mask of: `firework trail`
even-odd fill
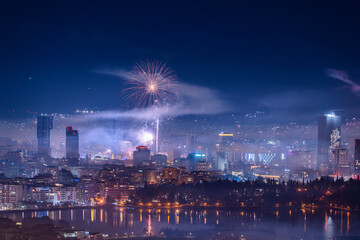
[[[126,79],[129,87],[123,90],[123,95],[125,98],[127,100],[135,106],[141,108],[157,104],[161,105],[165,103],[174,101],[176,100],[178,87],[177,79],[172,70],[164,63],[157,61],[151,61],[147,60],[136,63],[132,70],[128,75]]]

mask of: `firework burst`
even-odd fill
[[[164,63],[157,61],[151,61],[150,60],[137,62],[129,74],[126,80],[129,87],[123,90],[124,98],[137,107],[145,107],[150,106],[156,104],[162,104],[176,100],[178,86],[176,77],[171,69]]]

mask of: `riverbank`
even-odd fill
[[[75,209],[89,209],[99,207],[97,206],[76,206],[64,207],[60,207],[56,206],[58,207],[39,208],[21,209],[16,209],[0,210],[0,213],[4,213],[21,212],[25,212],[42,211],[54,211],[58,210]]]
[[[76,209],[94,209],[113,208],[136,209],[165,209],[174,210],[178,209],[189,210],[205,210],[238,211],[281,211],[288,210],[286,211],[296,210],[300,210],[304,209],[309,210],[316,210],[314,209],[323,210],[328,210],[345,211],[360,214],[359,210],[340,207],[335,206],[327,207],[310,205],[312,206],[305,206],[299,207],[295,206],[277,207],[258,207],[248,206],[240,207],[208,205],[207,206],[201,205],[160,205],[125,205],[103,204],[105,205],[85,206],[55,207],[44,208],[22,209],[0,210],[0,214],[2,213],[6,214],[9,213],[24,212],[47,211],[67,210]]]

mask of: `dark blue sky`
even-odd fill
[[[339,108],[359,114],[359,97],[341,82],[324,75],[327,68],[347,70],[355,83],[360,79],[360,22],[360,1],[133,1],[13,1],[0,4],[0,77],[1,81],[0,96],[0,118],[25,115],[26,111],[41,112],[71,112],[78,108],[118,109],[122,104],[121,93],[123,82],[117,78],[96,73],[98,69],[111,68],[129,69],[136,61],[143,59],[156,59],[167,62],[176,72],[181,81],[218,90],[220,95],[233,105],[234,111],[249,111],[261,108],[270,113],[298,116],[317,114],[330,109]]]

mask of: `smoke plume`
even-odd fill
[[[228,103],[220,97],[218,92],[215,90],[200,86],[179,82],[179,90],[176,102],[164,104],[159,106],[153,105],[146,108],[134,108],[133,110],[125,111],[110,111],[93,114],[93,119],[127,119],[150,120],[169,116],[174,117],[186,115],[211,114],[218,114],[230,111],[231,109]],[[124,70],[113,70],[111,71],[108,70],[104,71],[98,71],[98,73],[116,76],[125,80],[129,73]]]
[[[347,72],[339,70],[333,69],[328,69],[326,73],[327,73],[328,76],[341,81],[345,83],[349,86],[350,86],[352,91],[357,94],[360,95],[360,85],[351,80]]]

